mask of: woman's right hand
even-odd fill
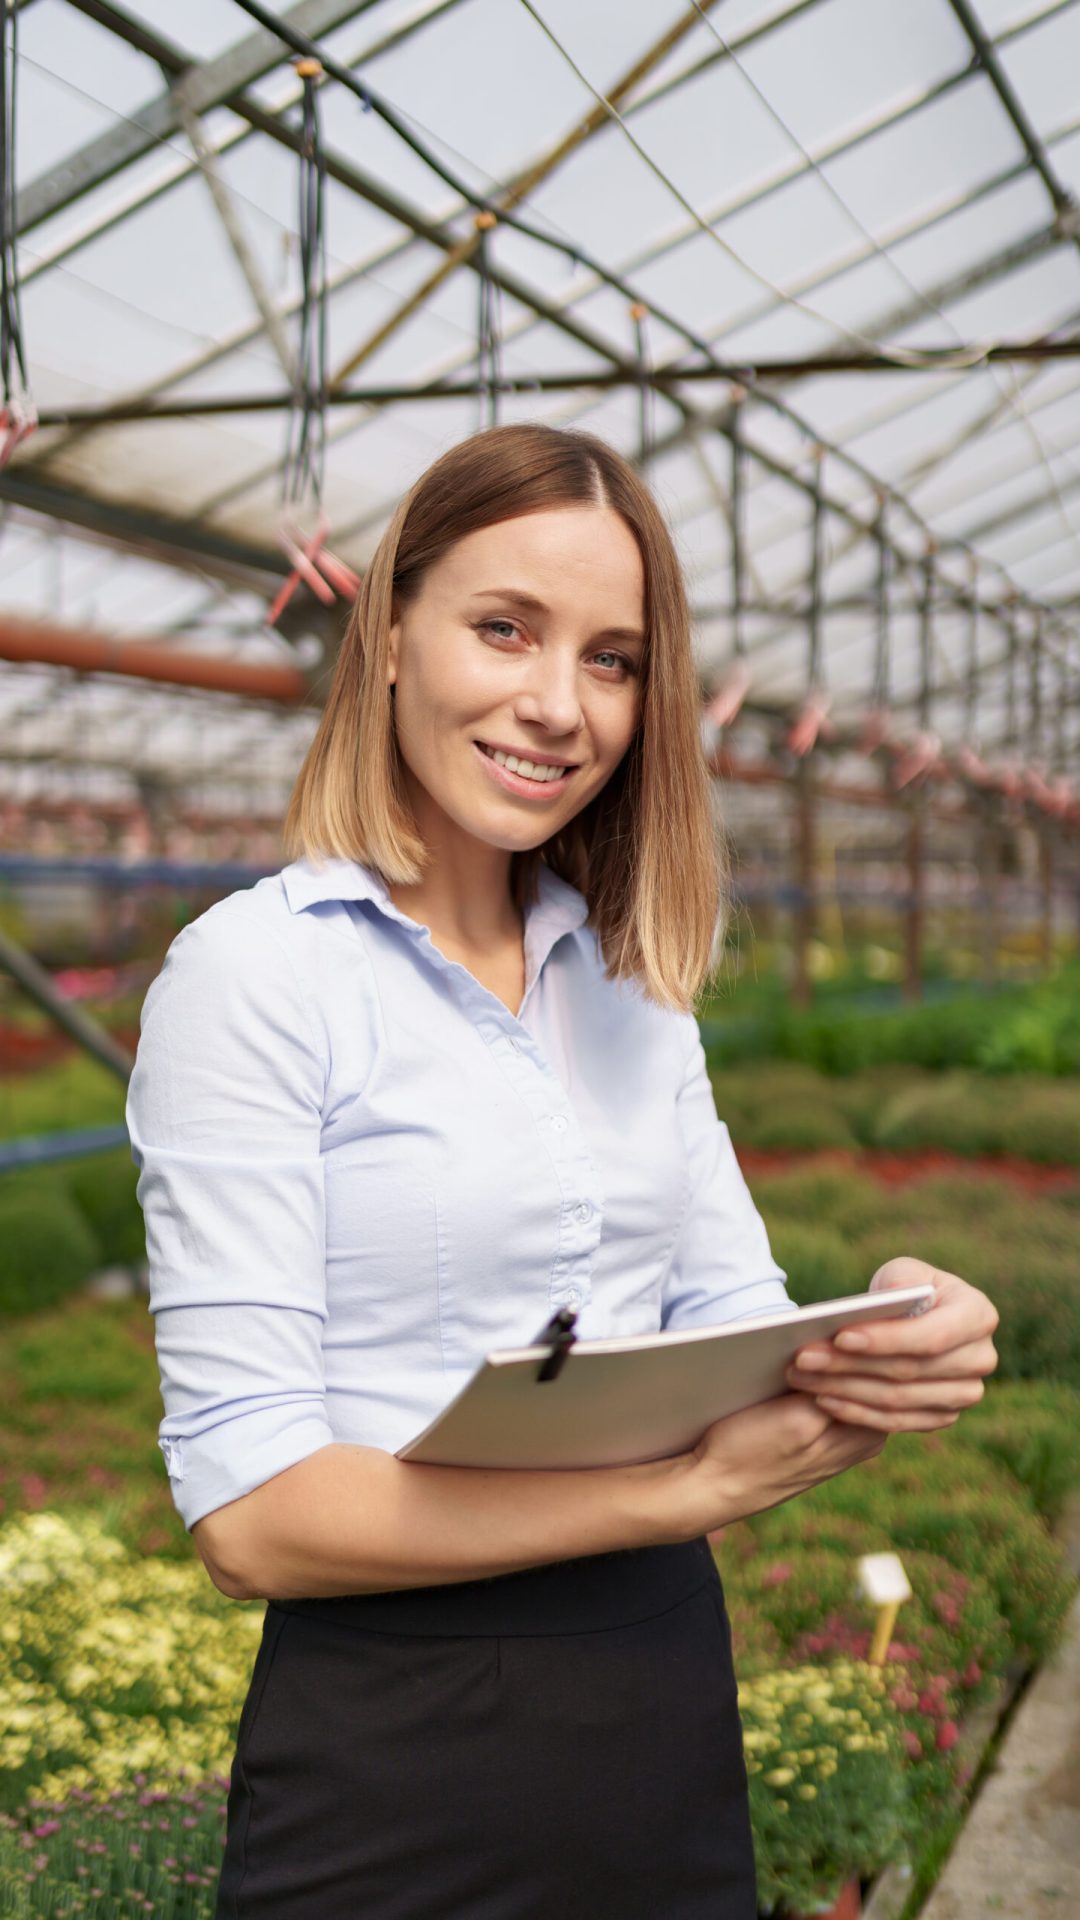
[[[889,1436],[885,1430],[831,1418],[805,1393],[789,1392],[716,1421],[707,1429],[689,1456],[694,1504],[704,1533],[779,1504],[817,1484],[881,1453]]]

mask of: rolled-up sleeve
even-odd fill
[[[691,1329],[760,1313],[781,1311],[794,1305],[785,1287],[786,1275],[773,1259],[765,1225],[751,1196],[734,1152],[727,1124],[719,1119],[696,1018],[680,1016],[685,1055],[675,1109],[689,1165],[690,1197],[663,1289],[661,1322],[662,1330]]]
[[[326,1412],[321,1332],[327,1317],[321,1124],[326,1068],[291,956],[257,913],[231,896],[210,909],[176,936],[144,1000],[135,1065],[127,1089],[126,1118],[145,1225],[150,1294],[164,1413],[158,1433],[175,1505],[189,1531],[202,1516],[246,1493],[335,1439]]]

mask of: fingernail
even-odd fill
[[[796,1357],[795,1364],[800,1367],[809,1368],[821,1367],[826,1358],[826,1351],[822,1348],[809,1348],[800,1351]]]
[[[868,1337],[863,1331],[845,1330],[838,1333],[835,1337],[836,1344],[852,1350],[861,1350],[866,1348],[868,1344]]]

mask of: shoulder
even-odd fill
[[[661,1005],[650,997],[637,979],[609,976],[598,933],[591,926],[582,926],[576,936],[585,961],[588,1016],[594,1031],[603,1036],[606,1049],[622,1049],[642,1060],[646,1060],[666,1078],[670,1076],[677,1085],[693,1064],[700,1037],[696,1014]]]
[[[220,898],[182,928],[172,940],[144,1000],[144,1017],[152,1013],[157,1004],[167,1002],[178,1015],[201,1010],[205,1024],[226,1022],[244,1007],[268,1019],[304,1020],[314,1032],[322,1024],[316,1010],[325,1004],[337,943],[329,942],[311,915],[292,913],[279,872]]]

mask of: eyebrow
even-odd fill
[[[523,608],[536,612],[547,613],[552,609],[537,596],[523,589],[506,587],[477,590],[474,596],[478,598],[489,597],[512,602]],[[615,626],[604,628],[595,638],[617,638],[627,642],[645,645],[645,635],[638,629]]]

